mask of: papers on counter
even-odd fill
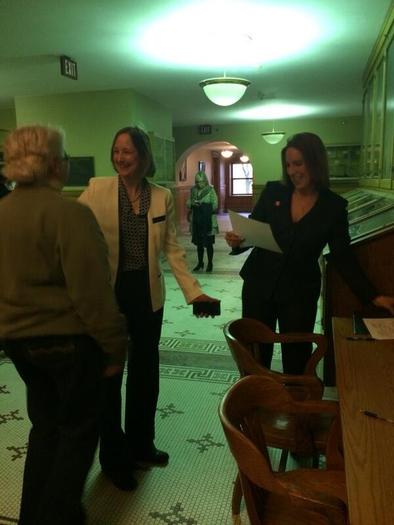
[[[394,339],[394,317],[389,318],[363,318],[363,321],[372,337],[372,338],[380,340]]]
[[[229,216],[232,226],[234,232],[245,239],[241,245],[241,246],[253,246],[262,248],[279,253],[283,253],[273,236],[270,224],[247,218],[229,209]]]

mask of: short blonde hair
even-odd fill
[[[64,134],[61,130],[49,127],[38,125],[20,127],[10,133],[6,138],[3,146],[5,166],[3,172],[6,178],[19,184],[29,184],[42,183],[51,178],[52,174],[53,160],[62,157],[63,151]]]

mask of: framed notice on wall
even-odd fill
[[[94,157],[87,156],[89,157],[70,157],[69,162],[70,162],[69,169],[69,176],[65,186],[87,186],[89,182],[90,178],[95,176]]]

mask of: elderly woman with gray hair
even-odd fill
[[[106,247],[102,234],[92,212],[80,203],[62,196],[61,191],[68,175],[68,160],[64,150],[62,132],[42,126],[28,126],[17,129],[6,137],[4,145],[5,168],[4,173],[8,180],[16,182],[16,187],[7,197],[0,200],[0,223],[10,225],[0,229],[0,273],[2,280],[0,295],[0,335],[6,355],[10,358],[26,385],[28,414],[32,424],[25,465],[19,521],[20,525],[81,525],[87,522],[81,501],[85,480],[93,460],[99,433],[100,400],[103,376],[111,377],[122,372],[127,344],[127,334],[124,320],[118,309],[110,283]]]

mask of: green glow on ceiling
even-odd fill
[[[256,2],[229,0],[208,0],[187,5],[167,14],[161,13],[160,17],[141,29],[141,32],[131,44],[131,48],[138,47],[140,52],[148,59],[157,63],[183,67],[225,70],[256,67],[278,60],[284,60],[311,48],[325,31],[325,26],[309,13],[301,9],[288,6],[262,5]]]
[[[234,118],[252,120],[274,120],[288,118],[292,118],[311,115],[318,112],[319,108],[313,106],[299,105],[274,102],[276,103],[269,103],[265,102],[264,105],[244,110],[236,111],[233,114]]]

